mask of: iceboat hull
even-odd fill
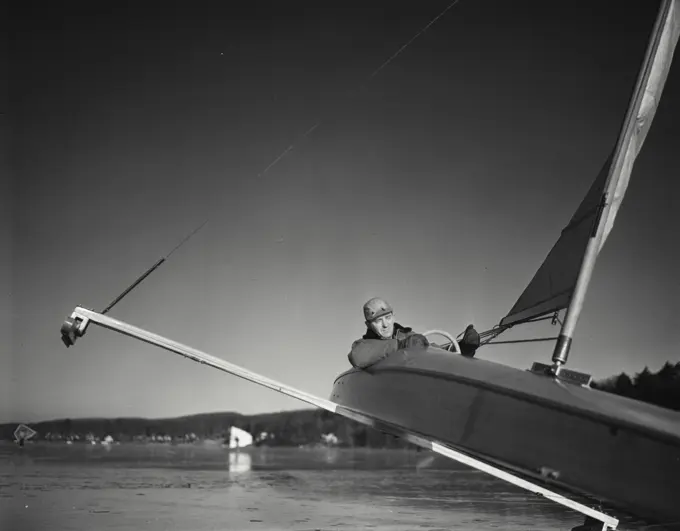
[[[589,495],[629,513],[662,522],[680,521],[680,413],[593,389],[562,382],[555,379],[480,359],[472,359],[431,347],[421,352],[398,352],[366,370],[350,370],[340,375],[334,383],[331,400],[346,407],[428,436],[490,461],[535,478],[547,478],[567,489]]]

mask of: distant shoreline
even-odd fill
[[[154,444],[203,443],[223,444],[229,440],[232,428],[245,431],[253,438],[252,445],[257,446],[296,447],[319,444],[328,446],[392,448],[408,446],[408,444],[392,436],[373,430],[356,422],[320,409],[302,409],[252,415],[229,412],[199,414],[170,418],[143,418],[139,417],[60,419],[27,424],[38,433],[33,439],[39,441],[99,444],[106,439],[111,443],[128,443],[132,442]],[[14,440],[14,431],[19,424],[0,424],[0,440]]]
[[[254,446],[302,446],[319,444],[346,447],[400,448],[410,445],[398,438],[367,427],[354,421],[321,409],[310,408],[249,415],[233,412],[215,412],[163,418],[125,417],[107,418],[64,418],[25,424],[37,432],[35,439],[41,441],[100,442],[107,439],[109,443],[120,442],[132,442],[156,444],[175,444],[213,441],[218,445],[229,439],[233,427],[242,430],[252,437]],[[674,363],[667,362],[654,374],[647,368],[631,377],[624,373],[592,383],[594,389],[623,396],[680,412],[680,362]],[[0,423],[0,440],[14,440],[14,432],[19,423]]]

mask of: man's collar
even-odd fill
[[[371,328],[367,328],[367,330],[362,339],[384,339],[379,335]],[[394,331],[392,337],[399,331],[410,332],[412,328],[404,327],[398,323],[394,323]]]

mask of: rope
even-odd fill
[[[485,340],[480,342],[480,347],[489,344],[503,332],[519,324],[532,323],[548,320],[550,319],[554,326],[557,322],[562,326],[562,322],[559,318],[559,309],[551,315],[537,317],[528,320],[508,325],[495,325],[492,329],[480,333],[480,338]],[[520,343],[531,342],[553,341],[559,339],[556,337],[547,337],[545,338],[533,338],[518,340],[514,340],[494,342],[493,344]]]
[[[490,340],[484,344],[490,344],[496,345],[501,344],[520,343],[535,342],[539,342],[556,341],[559,337],[548,337],[544,338],[533,338],[517,340],[500,341],[492,343]]]

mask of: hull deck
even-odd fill
[[[408,353],[399,351],[367,370],[349,370],[339,376],[334,383],[331,400],[341,405],[429,436],[473,454],[533,477],[546,478],[567,489],[592,496],[626,511],[663,522],[680,520],[680,507],[676,500],[680,488],[680,413],[600,391],[571,384],[485,360],[468,358],[431,347],[425,351]]]

